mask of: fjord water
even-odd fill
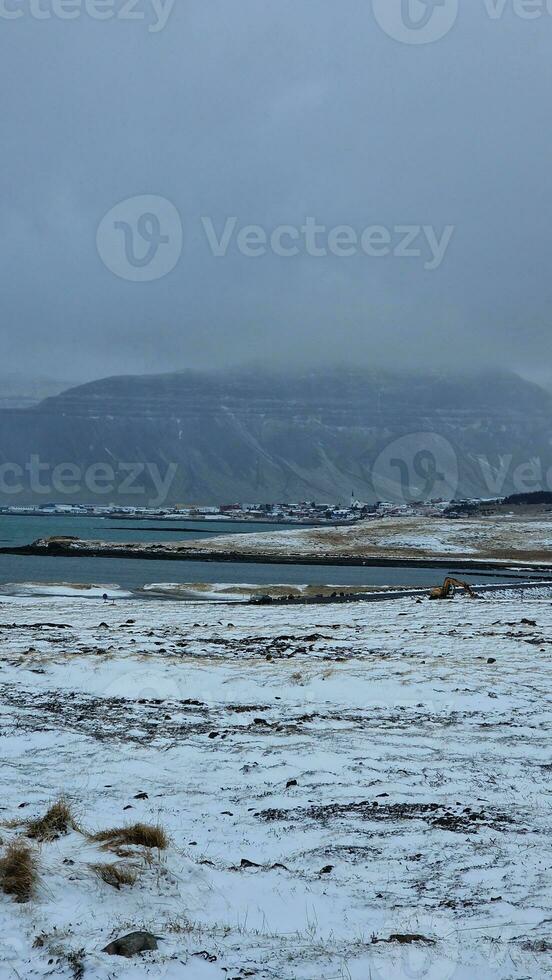
[[[108,518],[89,516],[34,516],[0,515],[0,547],[27,545],[40,538],[67,535],[84,539],[120,542],[149,542],[186,540],[233,533],[255,533],[259,531],[284,530],[288,525],[265,522],[245,522],[209,520],[193,521],[182,519],[171,521],[152,518],[133,520],[118,517]]]
[[[272,584],[309,585],[330,585],[338,587],[352,587],[362,585],[388,585],[429,586],[435,584],[441,573],[435,568],[310,565],[208,561],[172,561],[85,557],[71,558],[36,555],[0,555],[0,585],[63,583],[113,585],[129,590],[136,590],[152,583],[206,583],[267,585]],[[187,540],[202,537],[206,539],[215,534],[246,533],[284,529],[288,525],[265,523],[238,523],[229,521],[169,522],[150,520],[141,521],[87,517],[26,517],[0,515],[0,547],[15,547],[31,543],[38,538],[57,535],[71,535],[86,539],[127,542],[143,542]],[[469,575],[469,580],[475,584],[535,578],[535,574],[482,573]],[[454,573],[454,563],[452,558],[449,572]]]

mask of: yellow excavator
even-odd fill
[[[444,581],[443,585],[433,588],[430,593],[429,599],[449,599],[454,597],[457,589],[461,589],[467,592],[471,598],[476,598],[476,594],[468,583],[448,576]]]

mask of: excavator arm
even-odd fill
[[[457,589],[461,589],[467,592],[472,599],[477,597],[469,583],[450,577],[446,577],[443,584],[444,585],[433,588],[430,593],[430,599],[448,599],[453,597]]]

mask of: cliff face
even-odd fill
[[[514,375],[484,375],[469,379],[433,375],[424,377],[377,372],[335,370],[288,376],[240,372],[212,373],[184,372],[171,375],[111,378],[74,388],[27,410],[0,410],[0,502],[59,500],[145,504],[153,502],[208,503],[313,499],[323,502],[349,501],[352,490],[359,499],[412,499],[494,494],[549,488],[545,475],[552,465],[550,438],[552,395]],[[164,481],[164,491],[156,492],[156,482]]]

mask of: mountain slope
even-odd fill
[[[516,490],[546,489],[545,475],[552,462],[549,443],[552,395],[514,375],[488,374],[470,378],[429,375],[424,377],[379,372],[334,370],[284,376],[250,372],[201,373],[192,371],[156,376],[109,378],[74,388],[27,410],[0,410],[0,450],[2,501],[83,500],[138,504],[159,503],[163,493],[171,503],[292,500],[349,501],[352,490],[358,498],[404,500],[465,495],[491,496]],[[541,465],[532,477],[515,469],[533,459]],[[154,489],[157,482],[166,478],[165,490]]]

